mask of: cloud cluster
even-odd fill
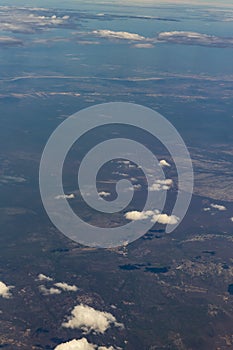
[[[97,333],[104,333],[112,324],[116,327],[123,327],[123,325],[117,322],[115,317],[110,313],[96,310],[89,306],[82,304],[75,306],[71,313],[66,322],[61,325],[66,328],[76,329],[82,329],[86,333],[93,331]]]
[[[163,180],[156,180],[155,183],[154,183],[149,187],[149,191],[155,191],[168,190],[172,187],[173,183],[172,179],[165,179]]]
[[[53,350],[114,350],[114,347],[110,346],[111,347],[99,346],[98,346],[88,342],[86,338],[82,338],[80,339],[74,339],[65,343],[60,344]]]
[[[208,212],[212,210],[213,209],[215,209],[219,211],[225,211],[228,209],[224,206],[219,204],[213,203],[212,204],[211,202],[210,207],[205,207],[204,206],[203,211]]]
[[[49,288],[44,285],[40,285],[39,288],[40,292],[44,295],[53,295],[60,294],[63,292],[74,292],[78,291],[78,287],[74,285],[70,285],[65,282],[56,282],[51,286],[51,282],[53,281],[53,278],[52,278],[41,273],[41,274],[38,275],[37,280],[38,281],[42,281],[47,282],[50,284]]]
[[[233,47],[233,38],[221,37],[194,32],[184,31],[171,31],[169,32],[162,32],[157,35],[157,40],[159,41],[170,42],[178,44],[199,45],[203,46],[218,47]]]
[[[168,216],[170,215],[160,213],[158,210],[153,210],[155,211],[141,211],[143,212],[135,211],[128,212],[125,214],[125,218],[129,220],[134,221],[149,219],[154,223],[158,223],[166,225],[168,224],[173,225],[178,223],[179,222],[179,218],[177,216],[173,215]]]
[[[140,48],[149,48],[153,47],[157,43],[166,42],[178,44],[193,45],[205,46],[212,47],[221,47],[219,48],[228,47],[233,47],[233,37],[222,37],[195,32],[189,31],[173,31],[161,32],[153,37],[146,37],[142,35],[136,33],[132,33],[120,31],[114,31],[106,29],[104,30],[95,30],[91,32],[91,34],[100,38],[111,39],[126,40],[134,43],[133,47]]]
[[[120,39],[134,41],[147,41],[148,39],[138,34],[127,32],[120,31],[104,30],[95,30],[92,32],[95,36],[108,39]]]
[[[0,6],[0,30],[3,31],[15,33],[32,34],[38,31],[42,31],[47,30],[51,28],[55,28],[67,23],[69,16],[65,15],[59,17],[59,15],[52,13],[48,10],[35,8],[20,8],[4,6]]]
[[[0,281],[0,297],[7,299],[11,298],[12,295],[10,291],[10,290],[15,287],[11,286],[7,286],[4,282]]]
[[[49,295],[54,295],[61,294],[61,290],[57,288],[52,287],[50,288],[46,288],[44,285],[40,285],[39,288],[40,292],[44,295],[46,296]]]

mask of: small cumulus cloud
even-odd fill
[[[162,167],[170,167],[171,166],[167,161],[163,159],[164,160],[160,160],[159,163]]]
[[[56,295],[61,294],[61,290],[57,288],[51,287],[52,288],[47,288],[43,285],[41,285],[40,284],[39,289],[42,294],[47,296],[48,295]]]
[[[11,292],[9,291],[13,288],[15,287],[13,286],[7,286],[4,282],[0,281],[0,297],[7,299],[11,298],[12,296]]]
[[[72,193],[73,194],[66,194],[58,195],[54,198],[57,199],[74,199],[75,197],[76,196]]]
[[[99,195],[99,196],[103,197],[107,197],[111,195],[111,193],[109,192],[102,191],[98,193]]]
[[[143,187],[139,184],[134,184],[133,187],[134,190],[139,190]]]
[[[38,275],[37,279],[40,281],[53,281],[53,278],[52,278],[41,273],[41,274]]]
[[[66,328],[77,329],[82,329],[86,333],[93,331],[97,333],[104,333],[112,325],[116,327],[123,327],[123,325],[117,322],[115,317],[110,313],[96,310],[89,306],[82,304],[75,306],[71,313],[71,314],[68,318],[67,322],[63,322],[62,326]]]
[[[203,211],[207,212],[211,210],[211,208],[210,207],[206,207],[202,209],[204,210]]]
[[[231,222],[233,222],[233,217],[230,218]]]
[[[73,285],[70,285],[64,282],[58,282],[53,285],[58,288],[63,290],[64,291],[71,291],[76,292],[78,290],[77,286]]]
[[[179,218],[177,216],[173,215],[170,216],[166,214],[157,214],[153,215],[153,216],[151,221],[155,223],[157,222],[161,224],[168,225],[166,224],[173,225],[174,225],[178,223],[179,222]]]
[[[129,220],[134,221],[149,219],[154,223],[158,222],[158,223],[166,225],[166,224],[173,225],[178,223],[179,222],[179,218],[177,216],[173,215],[162,214],[157,210],[153,210],[155,211],[141,211],[143,212],[136,211],[132,211],[125,214],[125,218]]]
[[[210,206],[215,209],[216,209],[220,211],[225,211],[227,208],[225,206],[217,204],[212,203]]]
[[[159,211],[157,210],[155,211],[141,211],[143,212],[135,211],[128,212],[125,214],[125,218],[132,221],[136,221],[148,219],[148,218],[153,216],[154,215],[159,213]]]

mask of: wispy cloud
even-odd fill
[[[12,37],[8,36],[1,36],[0,39],[0,46],[21,46],[23,45],[23,41],[17,38]],[[0,26],[1,28],[1,24]]]

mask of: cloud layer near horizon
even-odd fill
[[[174,31],[162,32],[158,33],[153,37],[146,37],[140,34],[122,31],[114,31],[106,29],[99,30],[95,30],[90,33],[97,37],[111,40],[112,39],[125,40],[123,41],[135,42],[134,47],[145,48],[151,48],[156,44],[165,42],[169,43],[189,45],[195,45],[213,47],[223,48],[228,47],[233,47],[233,37],[219,37],[219,36],[189,31]]]

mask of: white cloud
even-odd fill
[[[157,214],[153,216],[151,221],[154,222],[158,222],[158,223],[166,225],[167,224],[174,225],[178,223],[179,222],[179,218],[177,216],[173,215],[170,216],[166,214]]]
[[[61,290],[53,287],[49,288],[47,288],[43,285],[40,285],[39,288],[40,292],[44,295],[54,295],[61,294]]]
[[[159,164],[163,167],[170,167],[171,166],[167,161],[163,159],[164,160],[160,160]]]
[[[130,187],[127,189],[125,190],[128,191],[136,191],[141,190],[142,187],[141,184],[134,184],[134,185]],[[132,179],[129,180],[134,181]],[[135,180],[137,181],[136,178]]]
[[[139,190],[143,187],[139,184],[135,184],[134,186],[133,184],[133,189],[135,190]]]
[[[102,191],[98,193],[99,195],[99,196],[103,197],[107,197],[111,195],[111,193],[103,191]]]
[[[157,39],[158,40],[160,41],[171,42],[179,44],[200,45],[204,46],[223,47],[232,47],[233,45],[233,38],[221,37],[194,32],[184,31],[172,31],[170,32],[162,32],[158,34]]]
[[[143,212],[135,211],[130,211],[132,212],[128,212],[125,214],[125,218],[132,221],[135,221],[147,219],[152,216],[160,212],[158,211],[141,211]]]
[[[150,43],[137,43],[139,44],[134,44],[133,46],[134,48],[145,49],[149,49],[154,47],[154,45]]]
[[[210,207],[207,207],[203,208],[203,212],[204,210],[206,212],[211,210],[211,208]]]
[[[74,339],[68,342],[59,345],[53,350],[95,350],[96,348],[96,346],[92,344],[89,343],[86,338],[83,338],[78,340]]]
[[[74,339],[65,343],[60,344],[53,350],[114,350],[116,349],[112,346],[108,347],[102,346],[98,346],[94,344],[89,343],[86,338],[81,338],[83,339]],[[120,349],[119,347],[118,349]]]
[[[213,204],[213,202],[210,206],[215,209],[219,210],[220,211],[225,211],[226,209],[226,207],[222,205],[217,204]]]
[[[63,290],[64,291],[71,291],[76,292],[78,290],[77,286],[73,285],[70,285],[64,282],[58,282],[54,284],[54,286]]]
[[[128,160],[118,160],[117,162],[118,164],[129,165],[130,163],[130,161]]]
[[[133,221],[144,220],[150,218],[153,223],[157,222],[161,224],[168,224],[173,225],[178,223],[179,222],[179,218],[177,216],[173,215],[170,216],[166,214],[162,214],[157,210],[153,210],[155,211],[141,211],[143,212],[136,211],[132,211],[125,214],[126,219]]]
[[[153,184],[149,187],[149,191],[155,191],[168,190],[172,187],[173,183],[172,179],[166,179],[164,180],[156,180],[154,184]]]
[[[6,299],[8,299],[13,295],[10,293],[10,289],[15,288],[12,286],[7,286],[4,282],[0,281],[0,297],[2,297]]]
[[[233,223],[233,217],[232,217],[230,219]]]
[[[58,195],[54,198],[57,199],[74,199],[75,197],[75,195],[74,194],[71,194],[67,195]]]
[[[117,172],[112,172],[112,174],[124,177],[129,177],[129,174],[121,172],[115,171]]]
[[[76,329],[77,328],[82,330],[87,333],[91,331],[94,331],[98,333],[103,333],[112,325],[118,327],[122,327],[123,325],[117,322],[115,317],[110,313],[96,310],[93,308],[86,305],[81,304],[76,306],[71,312],[71,316],[68,317],[68,321],[63,323],[62,326],[66,328]]]
[[[38,280],[41,281],[53,281],[53,278],[52,278],[41,273],[41,274],[38,275]]]
[[[126,32],[120,31],[102,30],[94,30],[92,33],[97,36],[100,37],[108,39],[118,39],[134,41],[147,41],[148,39],[138,34]]]

